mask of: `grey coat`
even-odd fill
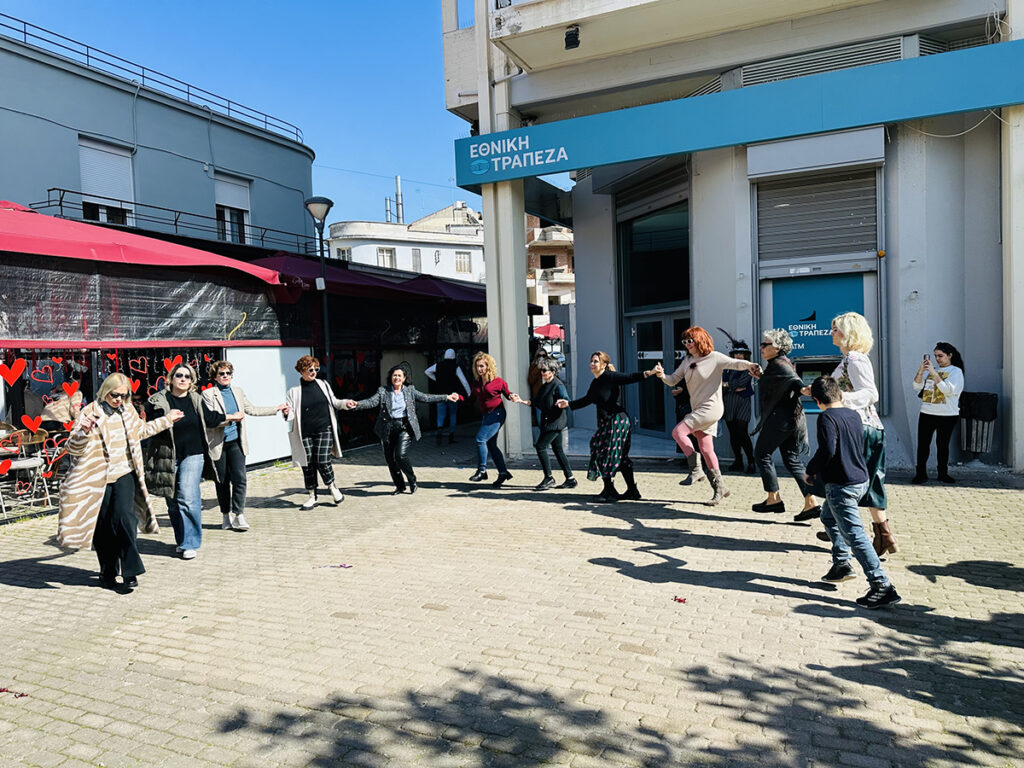
[[[383,441],[393,420],[390,411],[390,391],[384,387],[380,387],[376,393],[369,398],[357,402],[354,410],[367,410],[373,408],[379,408],[379,414],[374,426],[374,432]],[[430,394],[419,392],[413,385],[404,385],[402,391],[405,399],[406,415],[413,433],[414,440],[420,440],[421,432],[414,402],[440,402],[446,400],[449,395],[439,394]]]

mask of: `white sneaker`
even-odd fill
[[[182,552],[182,559],[187,560],[195,559],[197,556],[197,550],[193,549],[183,549]]]
[[[314,508],[317,503],[317,496],[315,492],[312,492],[306,502],[303,503],[299,508],[304,511],[308,511]]]
[[[329,488],[333,500],[335,504],[341,503],[344,499],[344,495],[341,490],[336,487],[335,485],[331,485]]]
[[[240,531],[245,531],[249,530],[250,526],[247,521],[243,513],[241,513],[236,516],[233,515],[234,519],[233,524],[234,529]]]
[[[231,530],[235,527],[232,520],[233,514],[222,514],[222,523],[221,528],[225,530]]]

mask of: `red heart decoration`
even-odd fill
[[[53,370],[52,366],[46,365],[33,371],[30,375],[31,379],[41,383],[46,383],[53,384]]]
[[[188,360],[188,365],[194,369],[192,370],[197,370],[197,372],[199,368],[199,364],[197,359],[193,359],[189,361]]]
[[[5,363],[0,363],[0,376],[12,387],[24,371],[26,366],[26,362],[24,358],[17,358],[9,368]]]
[[[131,379],[131,388],[133,393],[136,393],[141,383],[141,381],[137,379]]]
[[[47,405],[51,404],[55,401],[54,400],[51,396],[47,395],[43,395],[42,397],[41,395],[41,400]]]
[[[9,470],[13,462],[9,459],[4,459],[6,460],[0,461],[0,476],[5,475]]]
[[[15,493],[20,496],[31,491],[32,487],[32,483],[25,481],[17,481],[15,485]]]
[[[111,360],[117,360],[118,355],[115,351],[115,353],[106,353],[107,358]]]
[[[205,391],[205,390],[210,388],[214,386],[214,383],[209,383],[202,387],[201,390]]]
[[[53,471],[48,471],[50,472],[42,472],[41,474],[44,478],[48,479],[52,477],[53,475]]]
[[[147,391],[149,395],[155,394],[160,389],[161,385],[166,386],[166,380],[165,376],[161,376],[157,378],[156,382],[148,387]]]
[[[21,423],[34,434],[38,431],[42,420],[41,415],[34,418],[30,418],[26,415],[21,415]]]
[[[0,451],[7,453],[19,453],[21,446],[21,434],[15,433],[0,440]]]
[[[173,368],[178,365],[182,363],[183,357],[178,353],[173,360],[169,358],[164,358],[163,363],[166,371],[170,373]]]
[[[77,380],[70,383],[65,382],[61,385],[63,389],[69,398],[73,397],[76,392],[78,391],[80,384]]]
[[[139,358],[129,359],[128,364],[129,370],[142,374],[146,374],[148,371],[148,362],[146,357],[140,357]]]
[[[71,420],[73,421],[63,422],[62,423],[63,428],[67,431],[71,431],[71,430],[74,426],[75,421]]]
[[[211,360],[211,359],[210,355],[204,353],[204,359],[206,362],[210,362]]]
[[[60,451],[60,447],[70,438],[64,437],[60,439],[54,438],[48,438],[44,441],[43,450],[43,454],[48,467],[51,467],[67,454],[66,451]],[[57,454],[55,458],[50,459],[50,450]]]
[[[63,357],[51,357],[51,360],[58,365],[63,363]]]

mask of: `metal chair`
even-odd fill
[[[40,429],[34,434],[26,430],[16,430],[9,436],[18,446],[18,456],[10,459],[0,451],[0,462],[10,461],[7,471],[0,479],[0,513],[5,519],[8,515],[8,507],[30,507],[41,501],[44,509],[53,506],[45,473],[48,469],[44,451],[37,449],[34,455],[29,455],[33,447],[42,445],[49,435],[45,430]],[[18,478],[22,475],[27,476],[26,481]]]

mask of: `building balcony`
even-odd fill
[[[495,0],[489,19],[490,39],[525,71],[543,70],[679,42],[687,41],[872,3],[881,0],[724,0],[696,3],[683,0],[501,0]],[[566,31],[578,26],[578,47],[567,49]]]

